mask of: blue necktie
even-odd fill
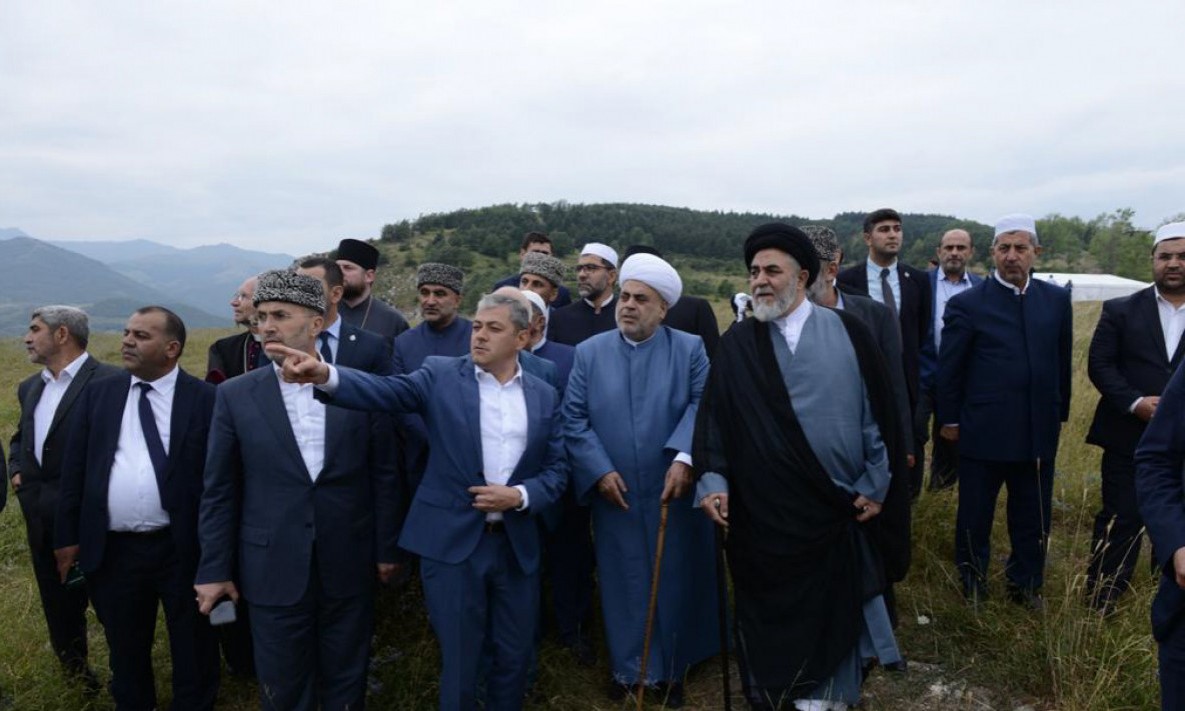
[[[328,331],[324,331],[318,335],[321,342],[320,349],[320,354],[325,362],[331,364],[333,363],[332,351],[330,347],[330,335]]]
[[[167,457],[148,397],[148,393],[152,390],[152,386],[146,382],[141,382],[136,385],[141,389],[138,407],[141,426],[143,434],[155,473],[158,479],[164,478]]]

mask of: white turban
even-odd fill
[[[522,293],[533,305],[539,309],[543,316],[546,324],[549,318],[549,310],[541,295],[535,292],[527,289],[523,289]]]
[[[644,253],[639,253],[631,256],[622,264],[619,275],[621,284],[631,280],[639,281],[655,290],[663,299],[669,308],[680,298],[682,290],[682,283],[678,273],[671,265],[664,260],[652,254]]]
[[[1032,242],[1034,246],[1039,244],[1035,220],[1032,216],[1025,214],[1017,213],[1002,217],[996,222],[995,227],[994,238],[997,238],[1004,234],[1017,231],[1023,231],[1029,233],[1032,237]]]
[[[1162,226],[1157,230],[1154,241],[1154,246],[1165,240],[1181,238],[1185,238],[1185,221],[1170,223]]]
[[[581,251],[581,256],[590,255],[596,256],[610,263],[615,270],[618,265],[618,256],[616,251],[607,245],[595,242],[586,244]]]

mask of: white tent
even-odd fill
[[[1132,294],[1150,284],[1109,274],[1065,273],[1038,272],[1034,272],[1034,277],[1072,290],[1072,301],[1100,301]]]

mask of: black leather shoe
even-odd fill
[[[1009,584],[1008,589],[1008,597],[1011,602],[1025,607],[1033,611],[1040,611],[1044,609],[1044,601],[1039,589],[1023,588],[1015,585]]]

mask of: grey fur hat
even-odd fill
[[[322,315],[326,313],[326,301],[322,282],[316,278],[286,270],[270,270],[259,275],[252,303],[257,306],[264,302],[285,302],[309,308]]]
[[[420,265],[417,271],[417,289],[425,284],[435,284],[444,286],[461,295],[464,278],[464,272],[456,267],[440,263],[425,263]]]
[[[542,277],[556,286],[563,284],[566,268],[563,262],[552,256],[539,252],[530,252],[523,257],[521,262],[520,275],[527,273]]]

